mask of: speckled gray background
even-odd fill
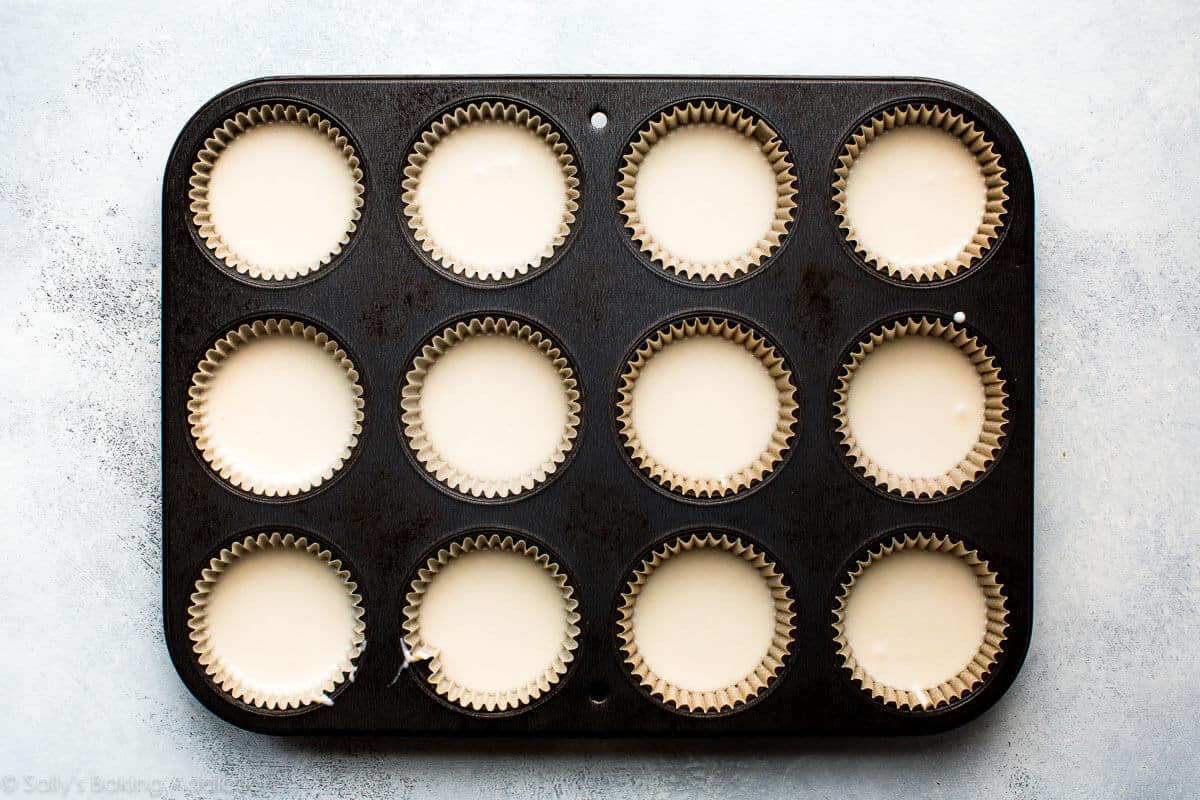
[[[685,2],[604,3],[574,13],[566,3],[324,1],[310,8],[210,0],[173,11],[156,3],[64,4],[1,0],[0,5],[0,335],[0,794],[211,796],[501,797],[1193,797],[1200,774],[1197,684],[1200,521],[1196,486],[1200,381],[1195,356],[1200,317],[1200,7],[1191,2],[969,4],[919,1],[825,11],[757,2],[700,12]],[[1025,669],[1009,694],[980,721],[946,736],[917,740],[685,743],[288,741],[248,734],[218,721],[193,700],[175,676],[161,639],[159,604],[159,196],[162,167],[177,131],[196,108],[228,85],[258,75],[417,72],[833,74],[927,75],[962,83],[992,101],[1010,120],[1029,150],[1038,191],[1038,422],[1036,631]]]

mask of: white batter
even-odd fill
[[[217,459],[235,467],[250,482],[286,493],[288,488],[311,482],[340,462],[354,434],[357,410],[355,388],[342,365],[314,340],[282,333],[254,338],[236,348],[218,367],[204,395],[202,426],[208,433],[209,447]]]
[[[212,169],[208,194],[212,222],[224,242],[241,258],[259,267],[267,277],[280,277],[313,267],[336,250],[353,221],[356,192],[354,175],[340,148],[323,134],[306,125],[284,122],[258,125],[238,135],[218,157]]]
[[[633,386],[631,414],[633,427],[649,456],[666,468],[693,479],[719,479],[734,474],[752,464],[768,447],[779,420],[780,408],[779,391],[763,362],[742,346],[716,335],[701,335],[678,339],[650,357]]]
[[[430,444],[449,465],[476,479],[497,480],[518,478],[541,466],[556,453],[569,422],[569,402],[563,380],[551,360],[527,341],[501,334],[479,334],[458,342],[437,359],[429,369],[418,401],[422,424]]]
[[[639,167],[634,191],[638,213],[647,232],[661,248],[677,258],[700,264],[715,264],[746,255],[771,231],[777,204],[776,174],[757,140],[724,125],[698,123],[676,128],[652,146]]]
[[[432,578],[421,603],[418,620],[421,643],[439,653],[445,676],[466,688],[479,692],[516,690],[541,676],[562,652],[568,629],[566,601],[551,574],[530,557],[509,550],[475,550],[453,559]]]
[[[728,551],[709,547],[684,551],[667,559],[651,573],[635,600],[632,619],[634,639],[650,670],[675,686],[692,691],[711,691],[731,685],[751,674],[767,654],[775,633],[775,607],[771,591],[759,571],[750,562]]]
[[[959,138],[942,129],[925,125],[905,125],[885,132],[868,145],[851,166],[846,183],[846,216],[861,246],[898,266],[932,265],[955,259],[976,233],[985,213],[987,198],[986,180],[976,159]]]
[[[985,387],[971,360],[951,343],[934,336],[911,335],[885,342],[868,355],[853,374],[847,394],[846,409],[850,430],[865,454],[874,462],[899,476],[928,477],[942,475],[959,464],[977,443],[984,423]]]
[[[210,648],[228,674],[261,691],[288,694],[303,694],[318,691],[354,648],[356,619],[354,603],[343,579],[326,563],[308,552],[289,547],[273,547],[244,554],[221,572],[206,601]]]
[[[945,553],[907,549],[892,553],[867,568],[851,589],[845,613],[845,636],[862,668],[877,681],[897,689],[920,690],[932,688],[960,673],[974,658],[983,642],[987,624],[986,598],[978,583],[974,570],[959,557]]]
[[[499,278],[538,260],[557,237],[567,209],[567,181],[557,157],[546,141],[524,126],[502,121],[475,122],[457,129],[438,142],[421,171],[415,198],[430,238],[458,264],[473,266],[486,277]]]

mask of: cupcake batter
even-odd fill
[[[209,442],[204,451],[242,477],[245,483],[284,494],[310,484],[331,472],[347,455],[356,427],[357,406],[354,385],[341,363],[314,341],[288,332],[256,337],[238,346],[218,367],[204,394],[201,424]]]
[[[778,196],[776,175],[758,141],[724,125],[697,123],[676,128],[652,146],[639,167],[635,187],[635,200],[640,220],[653,240],[672,256],[699,264],[717,264],[746,255],[769,233],[775,217]]]
[[[445,676],[466,688],[479,692],[515,690],[537,680],[563,651],[568,629],[566,601],[552,575],[530,557],[511,551],[493,549],[472,551],[451,560],[429,583],[418,612],[420,642],[438,653]]]
[[[852,164],[846,180],[846,217],[861,247],[901,268],[938,264],[957,258],[974,237],[984,217],[987,199],[986,180],[977,161],[960,139],[940,128],[924,125],[906,125],[887,131],[871,142]]]
[[[632,388],[632,426],[649,456],[666,468],[691,479],[721,479],[748,467],[765,452],[778,425],[781,406],[778,387],[761,360],[740,345],[716,335],[699,335],[676,340],[648,358]]]
[[[223,672],[262,693],[279,693],[310,701],[347,660],[354,648],[356,620],[354,602],[344,580],[325,562],[303,550],[283,546],[253,551],[235,560],[221,572],[208,597],[206,615],[210,650],[218,659]]]
[[[775,610],[773,594],[758,570],[742,557],[716,547],[703,547],[681,552],[668,558],[650,574],[635,601],[632,618],[634,639],[651,672],[680,688],[695,691],[711,691],[734,684],[752,673],[766,656],[775,634]]]
[[[238,135],[218,157],[212,169],[208,191],[212,224],[223,240],[238,256],[263,270],[265,277],[283,278],[314,267],[337,250],[352,224],[356,196],[355,177],[340,148],[323,134],[303,124],[283,122],[258,125]]]
[[[897,689],[914,690],[930,689],[956,676],[973,660],[983,642],[987,624],[987,602],[973,569],[956,555],[911,549],[896,551],[869,566],[851,588],[845,612],[845,637],[862,668],[877,681]]]
[[[555,153],[544,139],[522,125],[500,121],[484,121],[457,128],[436,144],[421,172],[414,197],[431,241],[458,264],[473,267],[482,277],[495,278],[510,276],[530,263],[536,265],[551,247],[560,230],[567,211],[567,179]]]
[[[543,465],[555,455],[569,424],[569,401],[563,380],[552,361],[527,341],[503,334],[480,334],[454,344],[431,365],[425,378],[419,402],[422,425],[430,444],[447,463],[473,478],[484,480],[517,479]]]
[[[847,394],[846,410],[850,431],[865,454],[883,468],[904,477],[931,477],[944,474],[959,464],[977,443],[984,423],[985,391],[981,378],[968,357],[952,344],[935,336],[910,335],[882,343],[864,359],[853,374]]]

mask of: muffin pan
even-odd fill
[[[665,736],[916,734],[952,729],[989,709],[1018,675],[1032,628],[1034,191],[1027,158],[1013,129],[984,99],[951,84],[919,79],[507,78],[262,78],[225,91],[191,117],[170,155],[163,186],[163,604],[167,647],[184,684],[215,714],[244,728],[275,734],[376,733],[429,736]],[[927,233],[944,218],[949,240]]]

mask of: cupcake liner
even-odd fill
[[[580,199],[578,168],[566,141],[550,123],[531,110],[512,103],[499,101],[485,101],[460,106],[445,114],[424,131],[409,155],[404,170],[402,201],[408,224],[418,245],[436,262],[457,275],[485,282],[492,282],[524,275],[542,265],[565,242],[576,219]],[[502,268],[484,267],[458,261],[430,238],[416,196],[424,167],[433,151],[440,141],[456,130],[479,122],[506,122],[526,128],[544,140],[559,162],[566,182],[566,207],[556,235],[541,252],[520,263],[515,263]]]
[[[642,252],[670,272],[701,281],[719,281],[731,278],[756,268],[778,249],[792,222],[796,207],[795,172],[790,156],[778,134],[763,121],[756,118],[746,110],[727,103],[712,101],[693,101],[667,109],[641,129],[630,143],[622,159],[618,184],[620,209],[626,227]],[[723,125],[759,142],[763,153],[776,173],[777,189],[776,209],[772,225],[753,248],[737,257],[714,263],[700,263],[673,255],[660,246],[642,224],[636,201],[636,183],[641,164],[653,146],[675,129],[692,124]]]
[[[941,534],[913,533],[899,536],[872,549],[863,560],[859,560],[843,582],[834,611],[835,621],[833,625],[838,656],[853,681],[876,700],[903,710],[927,710],[956,701],[979,687],[987,677],[1002,650],[1006,639],[1007,619],[1006,599],[997,575],[977,552],[955,538]],[[983,641],[976,656],[954,678],[923,690],[900,689],[878,682],[860,666],[845,636],[845,615],[849,597],[857,580],[872,564],[898,551],[913,548],[926,551],[947,553],[963,559],[977,575],[978,583],[986,598],[988,620]]]
[[[406,438],[419,463],[440,482],[457,492],[475,497],[504,498],[519,495],[546,481],[564,462],[574,445],[579,430],[581,409],[578,383],[573,368],[559,347],[544,334],[524,322],[489,316],[459,322],[443,330],[424,345],[409,369],[401,395],[402,421]],[[429,440],[424,429],[420,409],[420,401],[425,378],[433,364],[453,346],[473,336],[491,334],[510,336],[530,344],[552,362],[561,377],[568,403],[567,424],[557,447],[552,455],[534,469],[514,478],[502,479],[486,479],[473,476],[446,461]]]
[[[293,496],[310,491],[333,477],[343,466],[357,444],[362,428],[364,402],[356,368],[344,350],[326,334],[307,324],[286,319],[265,319],[243,324],[214,343],[197,366],[189,388],[188,418],[191,434],[202,457],[212,470],[235,487],[256,495],[271,497]],[[251,473],[236,461],[236,457],[223,450],[219,442],[214,442],[206,427],[206,395],[222,364],[240,347],[257,339],[273,336],[294,336],[313,342],[340,365],[353,386],[356,409],[352,434],[339,455],[321,469],[315,469],[297,481],[289,482]]]
[[[193,650],[206,674],[219,688],[237,700],[260,709],[273,710],[297,709],[307,705],[332,705],[331,693],[340,685],[354,680],[357,668],[355,662],[366,647],[364,613],[358,587],[340,561],[316,542],[310,542],[303,536],[274,532],[248,536],[224,549],[209,564],[195,583],[188,614],[189,639],[193,642]],[[305,552],[326,565],[343,580],[347,593],[353,604],[355,622],[345,655],[322,679],[309,686],[284,688],[258,684],[251,676],[239,674],[235,667],[226,663],[211,645],[207,616],[209,599],[223,572],[243,556],[274,548],[290,548]]]
[[[256,279],[283,281],[305,276],[329,264],[345,247],[356,230],[363,203],[363,174],[358,157],[348,138],[328,120],[307,108],[277,103],[273,105],[262,105],[240,112],[228,119],[207,138],[193,165],[188,196],[191,201],[189,209],[200,236],[215,257],[237,272]],[[208,196],[208,188],[212,172],[220,155],[237,136],[257,125],[294,124],[309,127],[325,136],[342,152],[355,183],[355,200],[350,223],[345,233],[332,251],[312,263],[296,268],[281,268],[266,264],[257,264],[243,257],[224,241],[212,222]]]
[[[578,606],[574,588],[558,564],[536,546],[514,536],[493,533],[475,535],[441,548],[419,571],[406,596],[403,627],[405,632],[403,643],[406,664],[422,661],[428,661],[428,682],[441,697],[463,708],[475,711],[500,712],[520,708],[542,696],[562,680],[575,657],[580,634]],[[462,685],[445,674],[438,649],[425,643],[421,638],[420,621],[421,607],[425,593],[437,574],[454,559],[468,553],[484,550],[504,550],[528,557],[543,567],[551,576],[561,591],[567,628],[560,652],[541,674],[524,685],[507,691],[479,691]]]
[[[782,574],[764,553],[733,535],[708,532],[682,536],[660,546],[644,559],[631,576],[621,594],[621,604],[617,612],[618,640],[624,663],[641,687],[666,705],[689,712],[718,713],[743,706],[756,698],[773,683],[787,660],[794,637],[793,606],[788,594],[789,588]],[[770,589],[774,599],[776,620],[773,640],[759,667],[738,682],[716,690],[698,691],[676,686],[650,669],[639,651],[633,624],[634,606],[650,575],[668,559],[682,552],[699,548],[719,548],[744,559],[757,569]]]
[[[844,148],[835,169],[834,200],[840,228],[855,251],[869,264],[890,276],[908,281],[925,282],[945,279],[968,269],[990,248],[1003,224],[1007,200],[1005,170],[992,143],[976,125],[961,114],[942,107],[910,104],[896,107],[877,115],[860,127]],[[859,240],[849,220],[846,201],[847,180],[853,163],[870,143],[887,131],[906,125],[926,125],[942,129],[960,139],[976,159],[984,176],[987,189],[985,210],[976,233],[957,256],[940,263],[914,266],[897,264],[870,250]]]
[[[835,419],[844,452],[851,463],[876,485],[888,492],[918,499],[932,498],[958,491],[981,475],[995,459],[1003,441],[1007,422],[1007,396],[999,368],[983,343],[959,326],[936,319],[910,317],[889,324],[873,332],[851,352],[849,361],[843,364],[835,395]],[[938,476],[904,476],[886,469],[871,459],[859,446],[849,423],[846,405],[850,384],[859,365],[882,343],[910,335],[931,336],[943,339],[958,348],[973,364],[983,383],[985,392],[984,421],[977,443],[954,468]]]
[[[790,445],[799,407],[796,398],[791,373],[782,357],[764,337],[748,326],[731,320],[712,317],[696,317],[671,323],[667,328],[657,331],[643,342],[626,365],[621,378],[617,401],[617,418],[618,430],[630,458],[642,472],[670,491],[702,498],[715,498],[737,493],[764,479],[779,464]],[[653,356],[673,342],[689,337],[702,335],[718,336],[741,346],[761,360],[779,390],[780,409],[778,422],[768,447],[754,462],[731,476],[719,479],[693,478],[665,467],[657,462],[645,449],[633,424],[633,390],[643,368]]]

